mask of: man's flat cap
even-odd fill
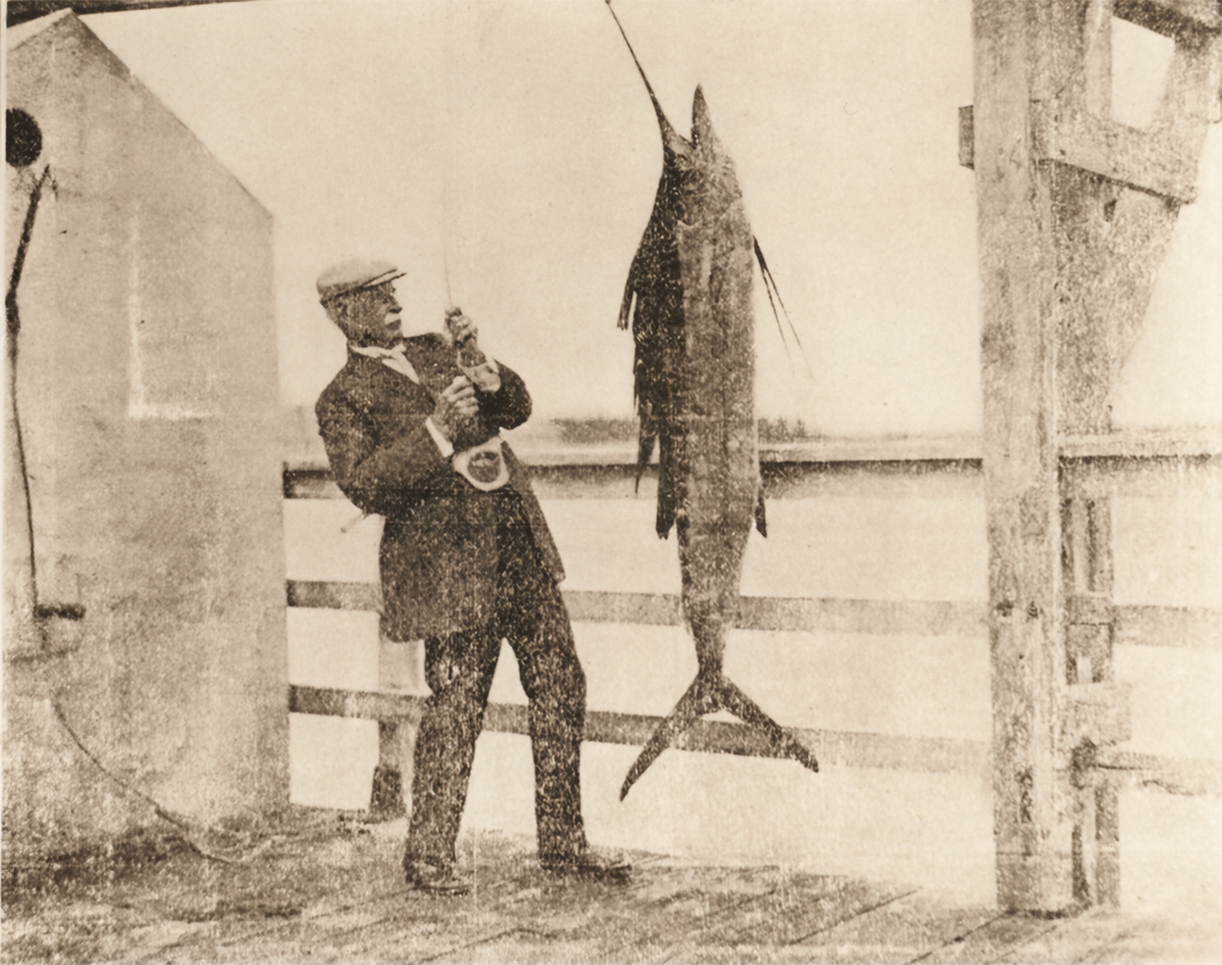
[[[318,276],[316,284],[320,299],[324,304],[338,296],[362,289],[378,286],[402,277],[405,273],[389,262],[361,260],[348,260],[331,267]]]

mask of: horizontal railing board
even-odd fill
[[[798,728],[786,729],[811,750],[823,767],[851,767],[985,775],[990,765],[990,748],[988,742],[943,738],[909,737],[871,733]],[[1222,762],[1207,759],[1178,758],[1101,747],[1095,772],[1125,786],[1154,789],[1178,795],[1222,795]],[[375,720],[418,719],[426,697],[394,691],[353,691],[296,685],[289,688],[289,711],[294,713]],[[768,758],[782,757],[763,733],[739,723],[700,720],[672,746],[676,750]],[[654,716],[588,710],[583,738],[589,742],[642,746],[663,718]],[[495,703],[487,707],[483,730],[495,733],[530,735],[526,705]]]
[[[1133,430],[1102,434],[1065,436],[1058,441],[1062,458],[1087,460],[1115,458],[1139,460],[1157,458],[1208,457],[1222,455],[1222,427],[1197,427],[1177,430]]]
[[[1098,771],[1128,787],[1155,789],[1178,795],[1199,795],[1222,796],[1222,761],[1198,758],[1183,758],[1134,752],[1111,748],[1101,748],[1098,752]]]
[[[986,742],[940,738],[920,738],[853,732],[786,728],[816,756],[822,766],[898,769],[924,772],[986,775],[989,764],[989,746]],[[288,708],[295,713],[378,720],[409,719],[418,715],[425,699],[417,695],[384,691],[356,691],[291,685]],[[763,733],[740,723],[700,720],[672,746],[677,750],[768,758],[782,757]],[[589,742],[642,746],[663,718],[603,711],[587,711],[584,739]],[[515,704],[489,704],[484,720],[485,732],[529,735],[527,707]]]
[[[285,466],[283,473],[283,491],[286,499],[341,499],[346,498],[332,478],[328,466],[311,463],[293,463]]]
[[[897,461],[851,461],[829,462],[808,461],[764,462],[760,468],[766,499],[827,495],[847,495],[894,497],[914,494],[914,487],[954,486],[953,495],[983,496],[979,461],[955,459]],[[654,499],[656,495],[657,465],[647,466],[638,480],[637,468],[632,463],[575,463],[531,464],[529,470],[534,489],[540,498]],[[346,499],[324,465],[299,463],[285,467],[283,476],[284,494],[287,499]]]
[[[737,628],[750,630],[932,635],[972,635],[982,632],[985,608],[978,604],[929,601],[886,601],[839,598],[811,599],[768,597],[741,597]],[[680,596],[672,594],[619,593],[602,591],[564,591],[564,597],[572,619],[581,621],[662,625],[683,625]]]
[[[890,601],[847,599],[805,599],[770,597],[741,597],[738,628],[751,630],[862,633],[889,635],[978,635],[984,631],[985,608],[982,604],[932,601]],[[576,621],[671,626],[683,625],[679,595],[567,590],[563,594],[571,619]],[[381,608],[380,586],[369,583],[291,581],[287,583],[287,604],[292,607],[352,610],[375,610]]]
[[[811,631],[892,635],[946,635],[965,636],[980,635],[985,629],[986,605],[969,602],[905,600],[901,601],[836,598],[797,598],[741,597],[738,626],[747,629],[787,631]]]
[[[891,635],[970,636],[980,634],[986,628],[987,608],[983,603],[947,601],[892,601],[836,598],[816,599],[769,597],[741,597],[738,628],[751,630],[848,633]],[[1222,650],[1222,611],[1201,608],[1125,605],[1114,608],[1116,643],[1126,644]],[[675,626],[683,623],[678,595],[566,590],[563,595],[571,617],[575,621]],[[287,581],[287,604],[292,607],[350,610],[378,610],[381,605],[380,586],[372,583],[303,581]]]
[[[1222,494],[1222,454],[1186,454],[1181,456],[1159,455],[1144,457],[1101,456],[1063,459],[1062,494],[1089,498],[1105,498],[1109,496],[1164,498],[1180,496],[1198,496],[1215,497]]]
[[[291,607],[348,610],[380,610],[382,603],[381,585],[375,583],[310,581],[288,580],[286,586],[287,605]]]
[[[1115,643],[1154,646],[1164,646],[1222,650],[1222,611],[1203,608],[1125,605],[1116,607],[1114,637]]]
[[[940,470],[967,467],[978,471],[982,457],[982,442],[978,436],[859,438],[803,438],[771,439],[761,432],[760,461],[767,464],[800,464],[843,465],[857,472],[861,466],[909,466]],[[1136,461],[1222,456],[1222,427],[1190,427],[1166,430],[1125,430],[1113,433],[1062,437],[1058,440],[1060,455],[1067,460],[1084,462],[1112,459]],[[616,466],[634,470],[638,452],[633,427],[625,425],[620,432],[609,434],[592,423],[587,433],[549,432],[549,427],[519,429],[513,436],[513,446],[521,459],[536,469],[580,467],[602,469]],[[325,459],[290,460],[285,467],[290,472],[326,472]]]
[[[850,460],[826,461],[793,457],[768,459],[760,464],[764,493],[767,500],[847,495],[892,498],[932,495],[983,499],[983,478],[980,460],[971,458]],[[1222,492],[1222,456],[1215,454],[1188,454],[1179,455],[1083,456],[1063,457],[1063,492],[1096,498],[1112,495],[1131,497],[1211,496]],[[655,499],[657,480],[657,465],[647,466],[639,478],[634,463],[597,461],[603,456],[588,452],[574,455],[572,462],[528,463],[533,484],[540,498]],[[283,475],[283,492],[288,499],[345,499],[325,465],[314,463],[286,464]]]

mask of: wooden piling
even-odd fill
[[[1114,684],[1110,657],[1116,622],[1111,583],[1110,494],[1062,470],[1062,442],[1066,437],[1111,433],[1109,393],[1141,325],[1179,207],[1194,197],[1197,162],[1216,99],[1220,20],[1215,4],[1197,0],[1085,0],[974,0],[975,100],[959,156],[975,170],[982,291],[983,456],[989,548],[989,611],[993,706],[994,826],[999,904],[1008,909],[1056,912],[1077,905],[1119,900],[1117,789],[1097,766],[1097,750],[1127,738],[1127,693]],[[1159,114],[1141,131],[1111,119],[1111,23],[1118,16],[1174,38],[1177,48]]]

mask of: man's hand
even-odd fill
[[[474,321],[463,313],[461,309],[456,307],[446,312],[446,324],[455,345],[466,348],[468,340],[470,348],[475,348],[477,343],[478,329]]]
[[[465,376],[459,375],[438,396],[432,418],[434,424],[445,437],[452,442],[463,425],[475,417],[478,411],[478,402],[472,382]]]
[[[499,373],[489,362],[486,361],[478,365],[464,371],[469,379],[483,392],[487,394],[492,394],[500,390],[501,384]]]
[[[473,320],[464,314],[460,308],[454,308],[447,312],[446,323],[455,344],[459,350],[459,364],[465,374],[483,393],[490,394],[500,391],[501,383],[498,371],[487,359],[484,353],[478,348],[478,329]]]

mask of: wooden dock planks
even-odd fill
[[[1187,917],[1175,922],[1100,911],[1058,918],[965,907],[906,887],[780,866],[713,866],[686,859],[634,854],[635,875],[628,884],[557,882],[539,871],[532,838],[469,832],[460,838],[460,862],[475,873],[475,891],[462,899],[439,899],[406,890],[398,867],[405,822],[369,825],[297,813],[298,828],[279,829],[256,859],[237,865],[218,865],[182,848],[150,866],[99,872],[95,878],[6,887],[2,961],[357,963],[464,962],[692,963],[1198,961],[1222,961],[1222,932],[1217,923]]]

